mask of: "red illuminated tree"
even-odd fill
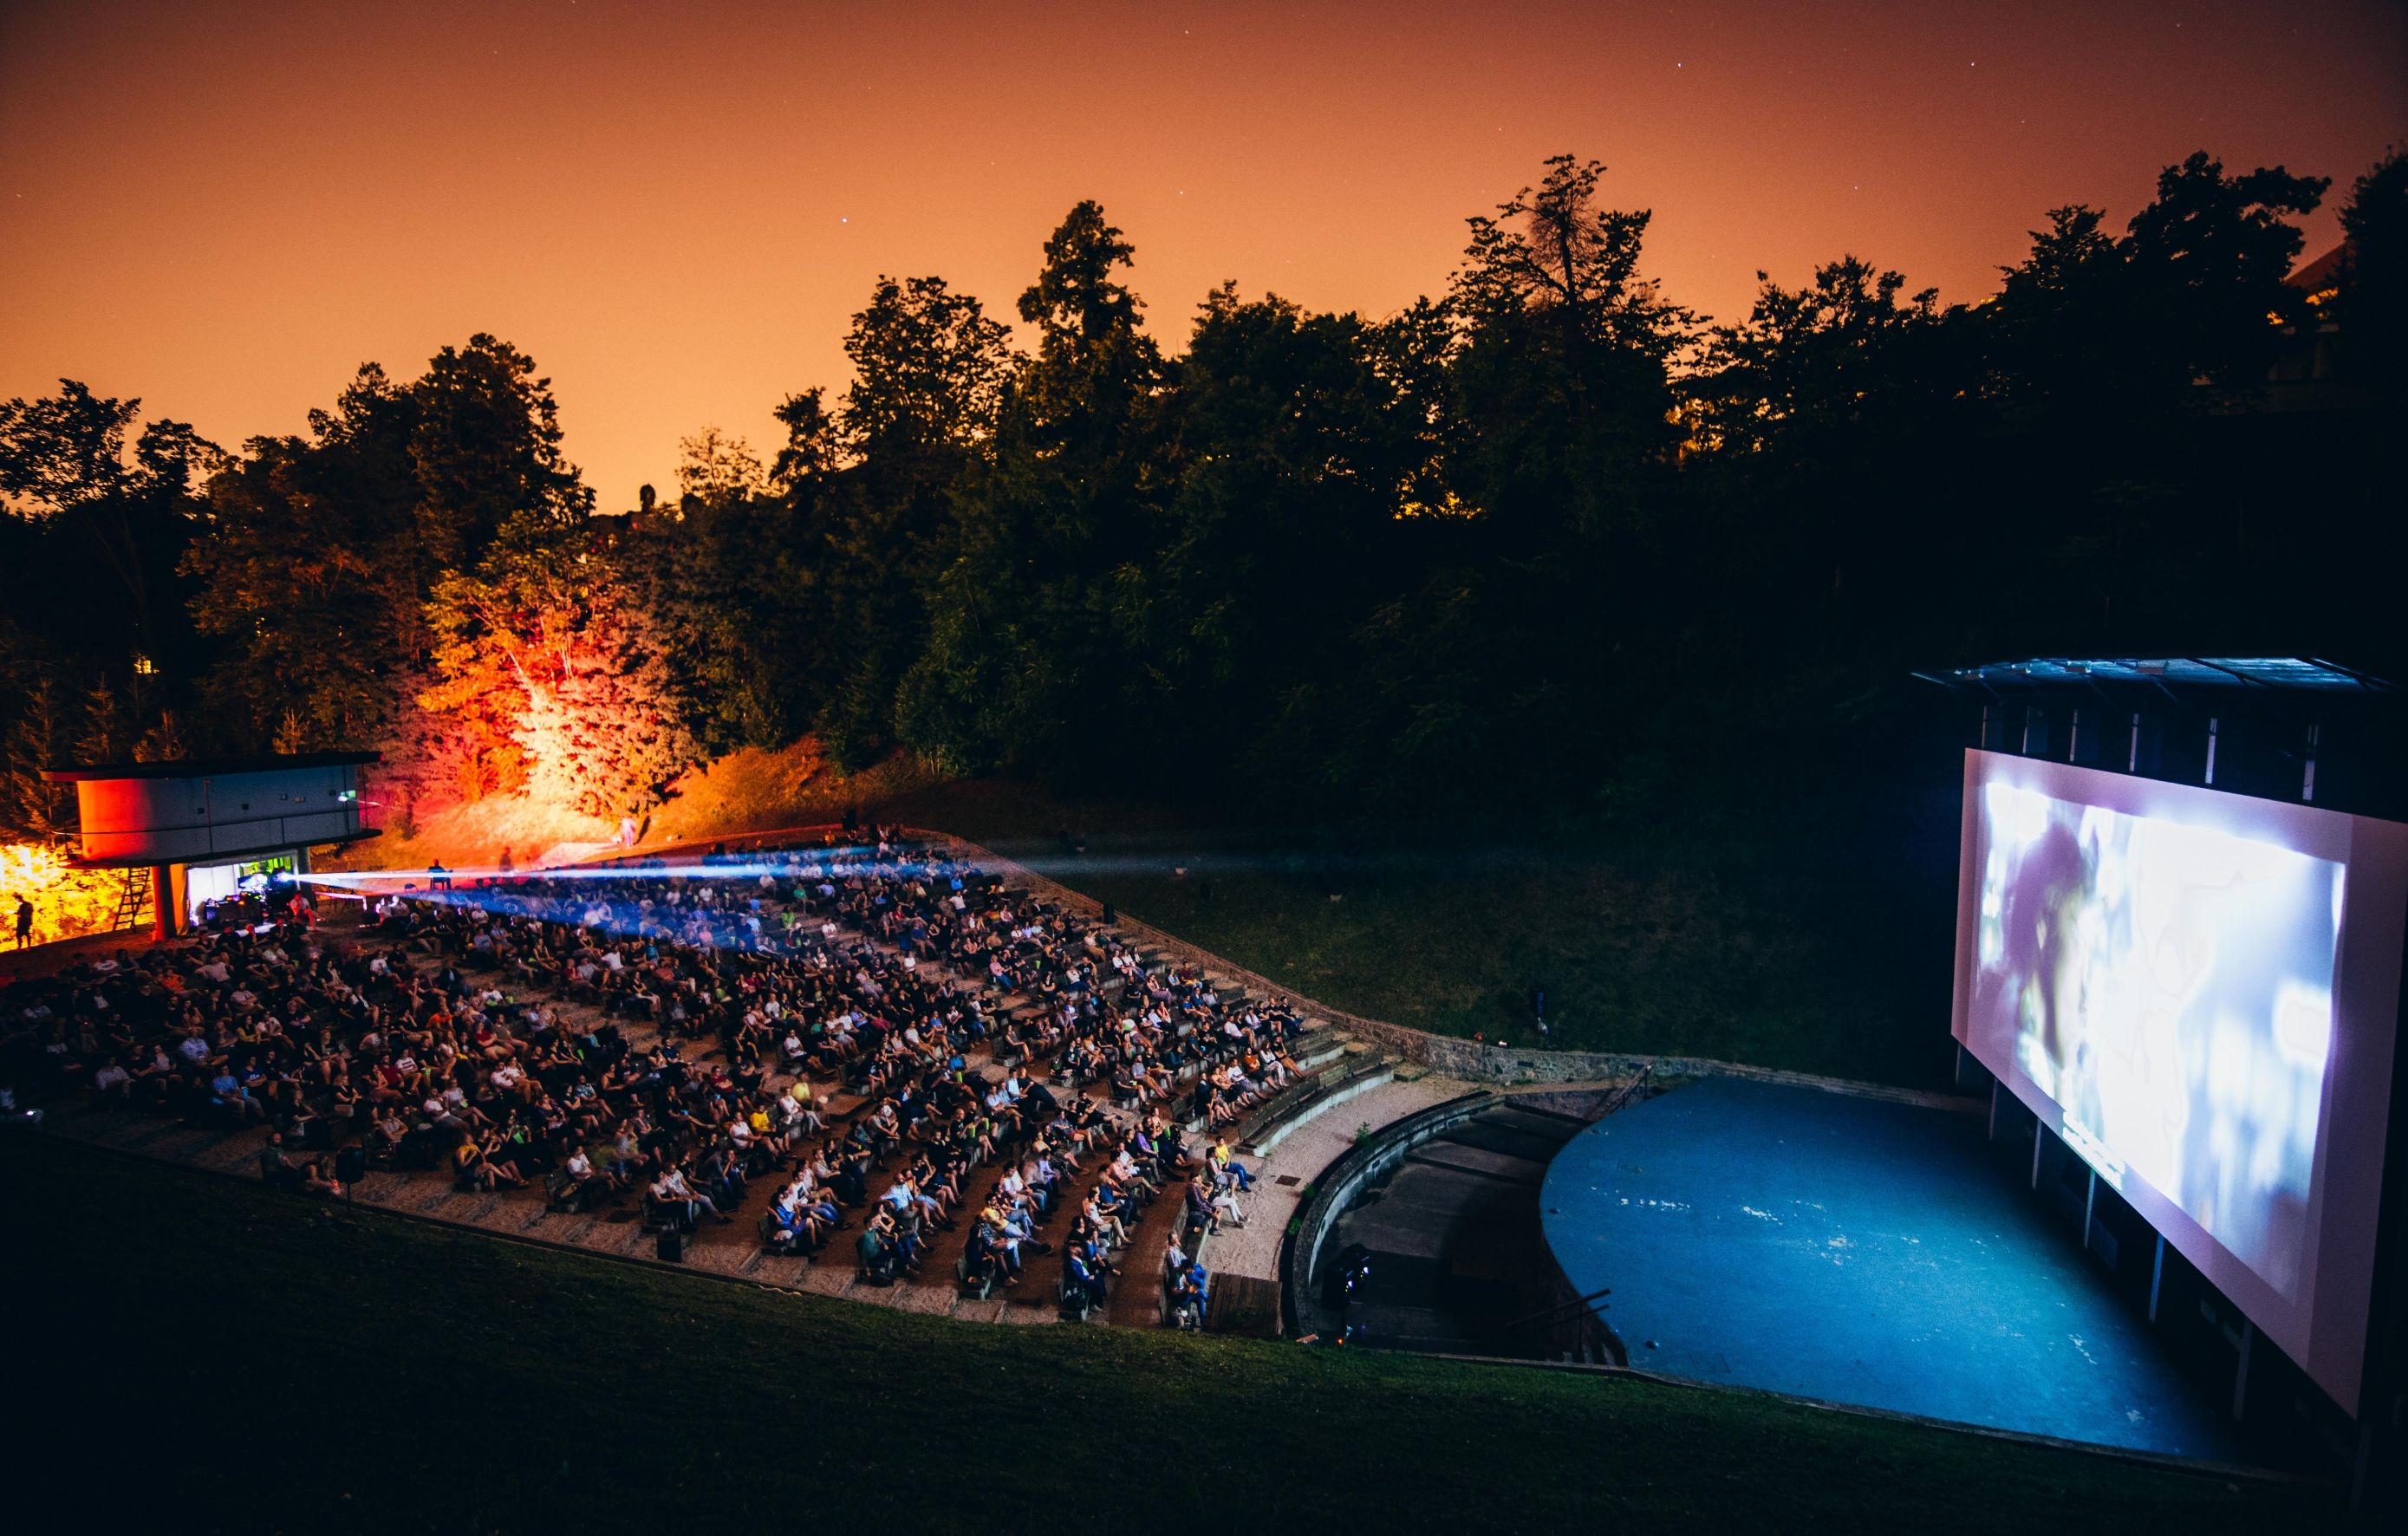
[[[566,529],[536,516],[507,522],[474,576],[450,576],[437,584],[427,615],[436,635],[437,682],[420,696],[420,704],[452,725],[452,770],[465,798],[519,790],[542,806],[600,817],[652,803],[697,753],[682,722],[668,670],[608,552],[580,530]]]

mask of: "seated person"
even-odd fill
[[[710,1198],[694,1188],[689,1183],[682,1168],[670,1163],[653,1183],[650,1193],[657,1203],[678,1214],[685,1225],[692,1227],[701,1210],[708,1210],[723,1223],[730,1222],[733,1218],[722,1213]]]
[[[1168,1299],[1170,1318],[1179,1328],[1191,1328],[1200,1327],[1205,1316],[1208,1299],[1206,1272],[1202,1265],[1185,1264],[1175,1272],[1170,1282]]]
[[[1240,1191],[1251,1191],[1254,1176],[1237,1158],[1226,1134],[1217,1138],[1210,1155],[1217,1175],[1223,1181],[1234,1181]]]
[[[305,1192],[339,1199],[345,1194],[344,1185],[333,1175],[326,1157],[321,1156],[310,1160],[303,1171],[302,1187]]]
[[[1105,1281],[1098,1270],[1082,1253],[1081,1244],[1073,1243],[1066,1247],[1064,1265],[1064,1289],[1066,1304],[1090,1310],[1101,1307],[1106,1299]]]
[[[895,1277],[895,1256],[893,1248],[885,1234],[881,1231],[874,1219],[856,1242],[862,1279],[872,1284],[891,1285]]]
[[[296,1190],[303,1187],[306,1176],[304,1170],[295,1165],[286,1153],[282,1133],[271,1131],[258,1156],[263,1181],[272,1187],[288,1190]]]

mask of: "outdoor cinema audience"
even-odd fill
[[[1304,1024],[1285,1003],[1226,1003],[1198,971],[1150,963],[1108,926],[1082,921],[951,857],[882,830],[855,846],[750,849],[673,868],[656,861],[388,892],[369,908],[359,938],[320,927],[307,899],[213,925],[190,942],[88,961],[0,993],[0,1082],[29,1104],[87,1093],[106,1103],[229,1132],[264,1124],[261,1177],[280,1189],[339,1197],[332,1154],[356,1147],[370,1169],[448,1172],[460,1191],[491,1195],[533,1185],[555,1207],[580,1212],[638,1199],[648,1226],[685,1229],[756,1208],[762,1244],[774,1254],[820,1254],[843,1231],[862,1280],[881,1285],[924,1276],[939,1234],[960,1233],[953,1279],[981,1292],[1024,1285],[1030,1259],[1059,1254],[1058,1295],[1079,1312],[1102,1304],[1144,1207],[1179,1184],[1183,1213],[1162,1272],[1167,1316],[1201,1317],[1203,1275],[1179,1247],[1185,1233],[1244,1219],[1238,1200],[1252,1176],[1231,1153],[1226,1129],[1298,1073],[1288,1050]],[[1206,1154],[1188,1152],[1173,1108],[1218,1134]]]

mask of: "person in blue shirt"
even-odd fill
[[[265,1113],[256,1097],[244,1087],[230,1065],[222,1065],[209,1082],[213,1105],[235,1118],[238,1123],[247,1124],[253,1119],[265,1119]]]
[[[1105,1299],[1103,1279],[1082,1253],[1081,1244],[1071,1243],[1065,1250],[1065,1299],[1071,1305],[1090,1309],[1102,1306]]]
[[[1191,1263],[1180,1269],[1175,1274],[1171,1284],[1171,1310],[1173,1316],[1182,1328],[1199,1328],[1204,1321],[1208,1301],[1209,1276],[1201,1265]]]

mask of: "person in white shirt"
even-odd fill
[[[571,1187],[580,1191],[595,1186],[598,1182],[603,1188],[607,1189],[612,1186],[613,1182],[609,1175],[599,1172],[595,1167],[583,1145],[580,1143],[574,1146],[563,1165],[563,1171],[571,1183]]]
[[[1096,1191],[1090,1190],[1082,1201],[1082,1213],[1093,1228],[1105,1235],[1114,1247],[1126,1247],[1128,1241],[1126,1230],[1117,1214],[1105,1212],[1100,1205]]]
[[[668,1204],[683,1203],[687,1208],[686,1214],[690,1220],[695,1209],[707,1210],[723,1223],[732,1222],[733,1218],[720,1212],[710,1196],[693,1188],[688,1182],[681,1168],[672,1164],[653,1184],[652,1192],[656,1199]]]

